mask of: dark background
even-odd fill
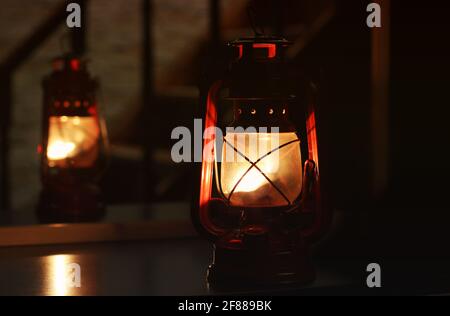
[[[427,278],[427,272],[443,268],[449,255],[450,231],[450,217],[448,204],[449,138],[449,48],[450,22],[445,0],[412,3],[399,1],[381,1],[383,13],[390,19],[390,29],[372,30],[366,26],[368,1],[316,1],[288,0],[278,1],[256,0],[257,12],[268,33],[282,34],[299,46],[292,55],[295,71],[314,82],[319,90],[320,122],[324,167],[323,172],[330,204],[335,211],[335,224],[331,235],[318,251],[321,256],[340,262],[367,262],[368,258],[389,262],[394,269],[410,267],[403,272],[418,271]],[[177,24],[176,19],[189,9],[189,1],[175,2],[165,12],[176,12],[171,20],[153,20],[141,12],[153,12],[160,2],[150,6],[137,4],[136,18],[142,18],[147,32],[139,31],[135,59],[141,65],[133,68],[139,79],[131,92],[124,89],[125,93],[136,94],[140,105],[133,107],[133,115],[127,116],[127,124],[121,124],[119,119],[127,109],[125,102],[116,112],[121,113],[109,121],[113,148],[111,165],[102,185],[110,204],[133,204],[191,200],[191,165],[176,165],[170,162],[170,132],[174,126],[190,126],[199,100],[198,88],[204,80],[207,71],[218,72],[226,53],[223,48],[226,41],[252,33],[244,10],[230,10],[238,6],[227,0],[218,7],[208,0],[198,11],[199,16],[207,17],[206,33],[198,37],[190,54],[179,58],[178,68],[155,71],[158,56],[164,56],[175,48],[166,46],[156,55],[153,47],[157,40],[170,41],[185,25]],[[8,103],[0,103],[2,119],[2,146],[3,160],[11,160],[9,148],[21,148],[22,144],[10,136],[10,130],[16,128]],[[30,168],[16,167],[13,172],[7,163],[0,175],[6,179],[2,188],[14,192],[11,179],[30,172]],[[391,39],[386,42],[389,47],[373,45],[374,32],[382,32]],[[31,185],[29,204],[17,207],[32,210],[33,198],[40,189]],[[375,68],[390,74],[379,89]],[[373,58],[387,52],[389,63],[375,63]],[[380,110],[379,93],[387,95],[386,111]],[[166,71],[176,78],[160,83],[159,76]],[[120,78],[105,76],[101,79],[105,85]],[[380,134],[387,136],[380,142],[374,142],[374,136]],[[5,204],[1,212],[11,212],[14,206]],[[187,46],[180,42],[178,49],[180,57]],[[2,63],[2,80],[5,84],[6,63]],[[8,86],[3,85],[1,92],[5,102]],[[167,33],[161,31],[165,23],[172,24]],[[92,64],[105,61],[100,53]],[[23,150],[21,158],[31,159],[28,151]],[[221,14],[221,25],[214,18],[215,14]],[[28,186],[25,180],[14,187]],[[111,54],[121,54],[120,50],[111,49]],[[2,26],[0,33],[6,32],[8,26]],[[109,32],[104,27],[97,35]],[[116,73],[127,72],[126,67]],[[91,39],[90,48],[96,45]],[[12,101],[10,107],[18,107]],[[374,116],[383,118],[377,121]]]

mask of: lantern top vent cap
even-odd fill
[[[283,59],[284,54],[286,50],[292,43],[283,38],[275,37],[258,36],[253,38],[245,38],[239,39],[229,43],[229,47],[232,47],[237,52],[237,61],[255,62],[259,63],[264,62],[268,62],[279,61]]]
[[[72,54],[65,54],[54,58],[52,61],[53,70],[57,72],[64,71],[70,71],[75,72],[84,71],[86,70],[87,60],[76,55]]]
[[[254,37],[242,38],[229,42],[229,46],[249,45],[256,44],[273,44],[279,46],[287,47],[293,44],[292,42],[285,39],[284,38],[268,36],[256,36],[258,37]]]

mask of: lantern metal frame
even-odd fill
[[[284,197],[288,205],[269,207],[234,207],[230,202],[232,194],[226,198],[219,181],[220,188],[218,193],[223,198],[216,198],[212,196],[214,177],[220,177],[216,154],[217,140],[215,134],[204,140],[203,162],[198,167],[199,176],[192,207],[192,217],[194,225],[198,231],[214,243],[214,260],[208,270],[207,280],[211,286],[262,285],[294,283],[305,284],[315,280],[315,272],[309,256],[309,246],[324,236],[331,221],[331,214],[325,206],[319,172],[318,139],[315,104],[311,103],[305,107],[307,145],[308,151],[304,165],[302,190],[297,199],[291,201],[285,195],[257,165],[261,161],[276,151],[302,141],[298,134],[296,140],[281,145],[253,161],[227,141],[224,136],[222,141],[250,164],[247,171],[234,186],[233,192],[248,172],[254,168]],[[246,101],[257,107],[262,114],[268,112],[264,104],[275,104],[276,110],[284,107],[283,112],[289,112],[288,105],[297,100],[291,86],[286,83],[290,80],[288,64],[284,56],[291,43],[281,38],[259,36],[235,41],[228,45],[237,52],[224,79],[218,80],[211,85],[205,98],[204,116],[204,131],[218,124],[218,102],[220,93],[226,88],[230,89],[227,99],[235,102],[235,118],[244,112],[236,105]],[[280,126],[280,132],[298,132],[289,121],[272,117],[273,122],[254,114],[240,119],[241,127],[257,126],[260,121],[265,126]],[[246,213],[261,215],[268,225],[249,225],[244,231],[240,231],[239,225],[245,221]],[[212,219],[213,213],[230,214],[230,210],[234,210],[237,217],[230,226],[220,225]]]
[[[43,222],[74,222],[97,221],[105,215],[105,207],[98,183],[107,166],[109,146],[106,128],[99,112],[97,97],[99,85],[97,80],[91,76],[87,69],[86,60],[71,54],[67,54],[53,59],[53,72],[44,78],[43,83],[44,97],[42,141],[39,150],[41,154],[41,177],[43,186],[37,210],[38,217]],[[97,152],[94,162],[88,167],[72,167],[71,163],[74,158],[66,157],[67,167],[50,167],[47,149],[49,144],[50,124],[50,117],[62,117],[93,118],[98,129],[98,134],[95,144]]]

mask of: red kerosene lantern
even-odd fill
[[[98,81],[92,78],[87,70],[85,61],[68,55],[53,60],[53,72],[44,79],[43,140],[39,148],[41,155],[41,174],[43,187],[38,212],[41,219],[45,221],[86,221],[99,219],[103,215],[104,209],[98,182],[106,166],[108,155],[108,146],[105,124],[99,113],[97,99]]]
[[[204,121],[204,142],[200,181],[192,212],[194,223],[214,244],[214,260],[208,271],[208,281],[212,286],[245,284],[264,285],[288,283],[306,284],[314,280],[315,272],[308,255],[309,244],[322,236],[330,219],[324,208],[321,192],[317,135],[314,103],[305,107],[305,126],[298,128],[290,121],[290,108],[300,105],[292,91],[293,82],[289,73],[289,66],[285,59],[285,53],[290,44],[284,39],[268,37],[258,37],[234,41],[229,45],[236,50],[236,59],[231,63],[227,78],[214,83],[210,89],[207,97]],[[227,118],[227,110],[218,96],[225,88],[229,89],[228,96],[223,99],[232,101],[234,118]]]

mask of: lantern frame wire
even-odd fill
[[[231,199],[237,188],[242,181],[249,172],[254,168],[259,171],[259,172],[271,185],[288,203],[288,207],[292,205],[292,203],[289,199],[283,192],[257,165],[260,162],[271,155],[280,150],[295,143],[299,143],[300,139],[293,140],[278,147],[273,149],[259,158],[258,160],[254,162],[244,154],[228,142],[224,136],[223,142],[233,149],[237,154],[244,158],[247,162],[251,164],[251,165],[246,171],[239,179],[236,183],[228,196],[229,197],[225,197],[221,184],[220,183],[220,188],[222,196],[226,198],[228,205],[231,205]]]
[[[251,3],[251,4],[247,6],[247,15],[252,29],[256,37],[260,37],[265,36],[265,30],[263,26],[258,24],[257,21],[257,13],[253,3]]]

